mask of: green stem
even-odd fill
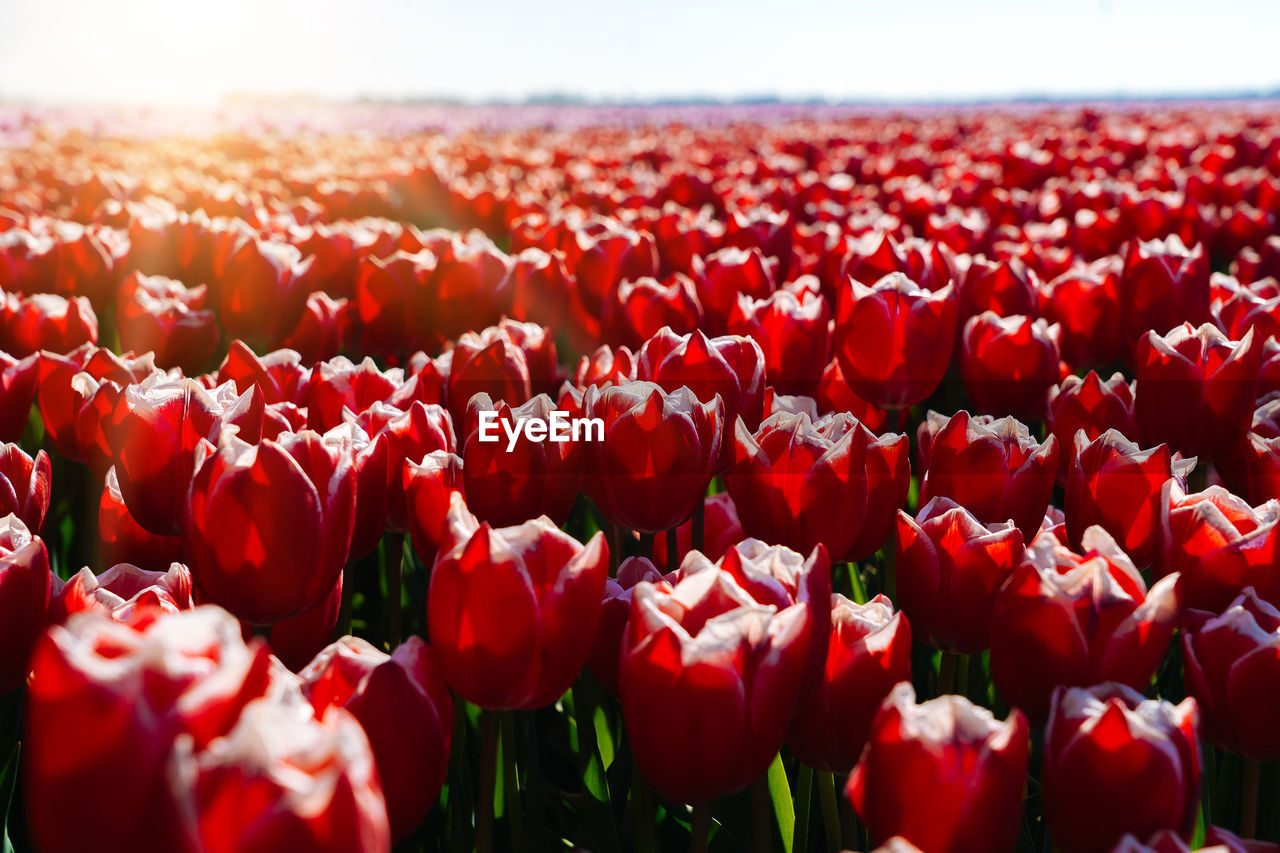
[[[494,800],[501,712],[486,709],[481,712],[480,720],[481,734],[481,752],[480,785],[477,806],[476,849],[477,853],[491,853],[493,846]]]
[[[691,853],[707,853],[709,842],[711,819],[709,802],[704,801],[693,806],[692,813],[691,835],[690,848]]]
[[[943,650],[941,654],[939,670],[939,695],[953,694],[955,686],[957,663],[957,655],[951,652]]]
[[[698,502],[693,516],[691,534],[691,548],[695,550],[702,551],[704,547],[705,531],[705,500]]]
[[[841,831],[838,805],[833,774],[829,772],[818,772],[817,779],[823,822],[824,834],[826,839],[828,853],[835,853],[841,849]]]
[[[655,535],[651,533],[641,533],[639,536],[639,542],[640,556],[647,558],[652,560],[653,556]]]
[[[633,757],[632,802],[635,826],[635,853],[654,853],[655,848],[654,837],[654,815],[650,789]]]
[[[678,546],[677,527],[672,527],[666,531],[666,536],[667,556],[668,560],[667,571],[672,572],[676,571],[679,567],[680,563],[678,552]]]
[[[503,765],[504,805],[508,820],[512,850],[518,853],[523,850],[525,830],[516,756],[517,750],[514,711],[501,712],[501,750]]]
[[[384,567],[387,589],[386,601],[388,620],[388,639],[390,650],[394,651],[401,643],[402,593],[402,580],[404,549],[404,533],[393,533],[388,536],[387,547],[384,556]]]
[[[1245,839],[1252,839],[1256,836],[1257,806],[1260,775],[1260,763],[1253,759],[1245,759],[1242,774],[1240,830],[1240,836]]]
[[[811,806],[814,771],[809,766],[801,764],[799,768],[795,812],[795,826],[792,849],[793,853],[807,853],[809,841],[809,821]]]
[[[753,849],[759,853],[769,853],[772,845],[772,804],[766,776],[762,775],[752,783],[753,831]]]

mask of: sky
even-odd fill
[[[994,0],[964,3],[953,0],[902,0],[768,3],[757,0],[611,0],[492,0],[220,0],[211,4],[180,0],[0,0],[0,99],[53,103],[210,104],[229,94],[304,95],[328,99],[441,97],[511,100],[557,92],[601,100],[774,96],[833,100],[928,101],[999,99],[1021,96],[1202,94],[1280,90],[1275,36],[1280,30],[1280,3],[1275,0],[1220,0],[1212,4],[1185,0]]]

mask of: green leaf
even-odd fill
[[[792,853],[794,841],[795,813],[785,767],[780,753],[775,756],[767,774],[767,782],[776,822],[786,853]]]
[[[13,853],[14,849],[8,834],[8,819],[12,805],[13,797],[17,779],[21,744],[16,743],[9,758],[0,774],[0,831],[0,839],[3,843],[3,853]]]

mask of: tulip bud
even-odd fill
[[[1042,783],[1045,819],[1053,841],[1062,850],[1105,853],[1127,833],[1146,838],[1159,829],[1169,828],[1188,838],[1197,816],[1200,779],[1197,706],[1194,699],[1187,699],[1176,706],[1167,701],[1147,699],[1133,689],[1110,682],[1090,688],[1057,688],[1045,734]],[[1126,805],[1120,810],[1112,806],[1120,801]]]
[[[963,697],[948,695],[916,705],[914,689],[906,681],[893,688],[872,722],[867,746],[848,780],[846,794],[869,831],[872,843],[879,844],[896,835],[930,853],[967,853],[980,850],[995,853],[1011,853],[1016,843],[1028,760],[1029,734],[1025,717],[1016,709],[1000,724],[987,709],[976,707]]]
[[[0,674],[0,696],[20,687],[27,677],[32,652],[43,632],[47,619],[53,579],[47,550],[42,540],[31,532],[17,515],[9,514],[0,519],[0,648],[4,649]]]

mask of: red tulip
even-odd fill
[[[997,414],[1009,413],[1024,420],[1040,420],[1043,416],[1046,392],[1060,379],[1058,338],[1059,328],[1020,314],[1003,318],[990,310],[972,318],[965,324],[961,347],[961,371],[965,388],[975,407],[980,411]]]
[[[764,353],[766,378],[769,384],[785,394],[811,394],[818,386],[824,369],[831,359],[830,312],[823,296],[804,290],[797,292],[784,289],[759,300],[744,294],[739,295],[728,317],[727,329],[732,334],[752,337],[759,345]]]
[[[583,356],[574,374],[573,384],[581,389],[591,385],[602,386],[608,383],[619,384],[637,379],[635,355],[626,347],[611,348],[607,346],[601,346],[589,356]]]
[[[976,707],[963,697],[948,695],[917,705],[913,688],[905,682],[894,687],[872,722],[866,749],[850,777],[845,792],[869,831],[873,845],[897,835],[931,853],[964,853],[981,850],[996,853],[1013,851],[1017,837],[1029,750],[1028,722],[1015,708],[1004,723],[999,723],[987,709]]]
[[[1255,508],[1219,486],[1211,486],[1203,492],[1187,495],[1179,487],[1171,487],[1160,524],[1156,566],[1160,573],[1180,572],[1184,607],[1220,613],[1245,587],[1254,587],[1260,598],[1280,604],[1280,579],[1275,572],[1280,516],[1280,503],[1269,501]]]
[[[305,363],[312,363],[337,356],[343,349],[350,335],[351,313],[348,299],[335,299],[323,292],[314,292],[308,295],[304,311],[297,324],[282,340],[282,346],[298,351]]]
[[[1119,372],[1104,382],[1095,371],[1089,371],[1082,379],[1074,375],[1066,377],[1060,385],[1049,388],[1046,420],[1057,441],[1060,452],[1060,479],[1064,480],[1070,470],[1075,451],[1074,438],[1077,431],[1083,430],[1088,440],[1093,441],[1109,429],[1115,429],[1133,441],[1139,438],[1133,409],[1134,405],[1132,387]]]
[[[635,588],[642,580],[669,591],[679,579],[679,573],[674,571],[665,575],[646,557],[628,557],[618,568],[616,578],[606,578],[604,595],[595,637],[586,664],[588,670],[610,693],[617,695],[619,688],[619,665]]]
[[[830,415],[812,423],[807,415],[772,415],[753,436],[739,419],[735,435],[735,463],[726,480],[746,534],[805,552],[822,542],[837,561],[866,558],[882,547],[889,534],[893,512],[906,502],[910,476],[909,451],[905,435],[875,436],[850,415]]]
[[[682,273],[675,273],[670,278],[660,281],[650,276],[621,282],[606,302],[603,315],[604,326],[612,339],[626,346],[637,347],[656,334],[664,327],[670,327],[679,335],[687,334],[700,327],[703,319],[703,313],[690,278]]]
[[[224,263],[220,278],[211,283],[219,319],[229,337],[258,341],[272,346],[282,340],[297,324],[305,309],[312,259],[303,260],[298,249],[285,243],[264,241],[255,238],[241,241]]]
[[[38,374],[38,356],[32,355],[20,360],[14,359],[6,353],[0,351],[0,442],[17,442],[21,437],[27,425],[32,404],[35,399]]]
[[[78,614],[64,626],[53,626],[37,647],[28,697],[23,755],[28,825],[35,843],[44,851],[180,849],[175,791],[164,773],[176,738],[183,734],[198,749],[230,731],[247,703],[268,691],[270,659],[265,645],[245,646],[236,620],[217,608],[203,607],[158,618],[139,627],[115,621],[99,613]],[[67,733],[95,730],[93,750]],[[64,803],[78,803],[78,820],[67,821]]]
[[[328,644],[334,635],[340,619],[343,594],[343,577],[340,573],[336,582],[325,598],[310,608],[272,625],[265,636],[272,652],[286,668],[294,672],[301,670]],[[242,622],[242,632],[248,639],[253,633],[254,625]]]
[[[759,601],[729,572],[707,562],[668,589],[644,581],[636,585],[623,650],[619,681],[622,707],[636,762],[645,777],[661,794],[679,802],[699,803],[742,789],[766,770],[782,744],[796,705],[796,693],[812,660],[815,640],[811,606],[802,602],[780,608],[773,590],[765,602]]]
[[[1162,828],[1176,829],[1184,838],[1190,836],[1198,810],[1200,779],[1197,706],[1194,699],[1188,699],[1176,706],[1167,701],[1148,699],[1124,685],[1109,683],[1090,688],[1059,688],[1055,693],[1045,735],[1042,782],[1045,819],[1051,836],[1059,849],[1073,851],[1108,851],[1127,832],[1143,838]]]
[[[923,470],[919,499],[921,507],[934,497],[947,497],[964,507],[984,524],[997,524],[1012,519],[1025,541],[1033,537],[1039,528],[1049,501],[1057,469],[1059,448],[1052,434],[1043,442],[1036,441],[1024,425],[1012,418],[994,419],[988,416],[971,417],[965,410],[948,417],[930,411],[918,431],[919,451]]]
[[[426,405],[415,401],[403,412],[391,406],[375,405],[355,421],[375,440],[384,435],[387,447],[387,480],[386,527],[393,531],[404,532],[410,529],[405,507],[406,501],[401,482],[406,463],[417,460],[437,450],[452,453],[458,448],[452,420],[447,411],[438,405]]]
[[[87,566],[66,582],[57,581],[50,607],[50,621],[60,625],[78,612],[99,611],[121,622],[131,622],[131,610],[139,606],[155,606],[169,612],[191,609],[193,585],[189,570],[182,564],[175,562],[164,572],[144,570],[130,564],[118,564],[97,576]]]
[[[1250,759],[1265,762],[1280,758],[1280,735],[1273,723],[1280,708],[1280,694],[1277,690],[1280,658],[1280,611],[1257,595],[1252,588],[1247,588],[1220,612],[1195,610],[1188,613],[1182,637],[1187,688],[1197,701],[1204,715],[1206,735],[1215,746]]]
[[[869,429],[877,433],[885,431],[888,421],[888,412],[868,402],[853,392],[840,369],[838,360],[832,359],[827,365],[813,397],[819,413],[824,414],[847,412],[857,418]],[[902,422],[901,409],[897,420]]]
[[[361,262],[355,279],[354,312],[361,328],[361,344],[364,351],[389,356],[401,356],[423,346],[437,344],[427,322],[425,305],[430,282],[436,271],[438,259],[431,251],[423,250],[413,254],[402,250],[381,258],[370,256]]]
[[[694,277],[696,295],[705,313],[705,326],[711,334],[723,334],[732,309],[739,298],[766,299],[775,289],[773,267],[758,248],[744,249],[730,246],[705,256],[702,274]]]
[[[1134,565],[1101,527],[1091,527],[1083,534],[1083,554],[1076,554],[1060,543],[1052,532],[1042,532],[1026,551],[1027,559],[1019,564],[995,598],[990,631],[990,671],[994,683],[1008,704],[1021,708],[1037,726],[1048,716],[1053,689],[1058,685],[1086,687],[1106,681],[1117,681],[1135,689],[1146,689],[1162,660],[1177,623],[1180,601],[1177,576],[1166,577],[1149,590]]]
[[[495,404],[485,393],[473,396],[467,412],[466,435],[462,452],[465,491],[469,508],[482,520],[498,526],[507,526],[545,515],[558,525],[565,524],[578,493],[582,476],[582,444],[572,440],[568,419],[564,416],[562,426],[563,436],[558,438],[555,403],[542,393],[514,409],[503,401]],[[525,419],[546,424],[546,441],[532,441],[519,426]]]
[[[1157,554],[1157,533],[1167,496],[1163,489],[1171,479],[1185,491],[1185,479],[1195,464],[1194,460],[1183,460],[1163,444],[1144,450],[1114,430],[1109,430],[1091,442],[1078,433],[1075,445],[1075,456],[1066,486],[1065,509],[1069,536],[1073,544],[1079,546],[1085,528],[1098,524],[1112,535],[1138,566],[1149,565]]]
[[[190,375],[206,367],[218,344],[220,332],[214,313],[205,307],[206,285],[188,288],[180,282],[161,276],[150,276],[134,271],[120,287],[117,298],[116,319],[122,348],[138,352],[154,352],[156,363],[163,368],[179,367]]]
[[[1135,386],[1135,415],[1146,441],[1165,444],[1187,455],[1220,457],[1230,452],[1248,430],[1253,412],[1255,380],[1263,353],[1250,332],[1239,342],[1228,341],[1215,327],[1206,324],[1196,328],[1186,322],[1163,336],[1148,331],[1137,344],[1137,380]]]
[[[408,514],[407,525],[415,551],[425,564],[431,565],[449,530],[449,513],[451,505],[456,499],[460,504],[460,509],[467,509],[462,497],[463,482],[463,462],[458,456],[444,451],[434,451],[424,455],[418,463],[406,459],[402,468],[400,488]],[[462,517],[471,517],[468,511]]]
[[[488,394],[491,399],[503,401],[512,406],[520,406],[532,397],[532,384],[529,364],[524,350],[503,335],[479,335],[469,332],[459,339],[454,348],[446,356],[449,360],[447,401],[450,412],[456,422],[462,422],[471,398],[478,393]]]
[[[145,570],[159,571],[181,558],[182,540],[180,536],[164,536],[151,533],[140,526],[128,511],[121,494],[114,466],[104,476],[104,487],[100,498],[98,514],[99,564],[104,565],[133,564]]]
[[[895,572],[899,603],[911,622],[917,641],[958,654],[978,653],[987,648],[996,593],[1023,559],[1023,536],[1010,520],[1000,524],[984,525],[966,509],[944,496],[930,500],[915,519],[900,510],[897,517]]]
[[[683,386],[689,388],[699,400],[710,402],[718,395],[723,402],[725,423],[731,423],[739,414],[751,429],[757,428],[761,419],[765,384],[765,360],[760,346],[753,339],[735,336],[707,337],[697,330],[683,336],[675,334],[669,327],[665,327],[643,344],[638,356],[637,378],[655,383],[671,393]],[[721,461],[727,464],[729,453]]]
[[[366,357],[357,365],[341,355],[328,361],[317,362],[312,369],[304,397],[310,427],[322,433],[342,423],[344,408],[358,416],[375,404],[388,401],[404,383],[403,371],[398,368],[380,371],[372,358]]]
[[[27,455],[17,444],[6,444],[0,447],[0,515],[15,514],[31,532],[38,534],[42,527],[49,508],[51,493],[51,462],[43,450],[37,451],[34,459]]]
[[[197,447],[202,441],[216,442],[224,427],[237,427],[237,437],[252,443],[261,435],[264,407],[261,393],[255,387],[237,397],[230,382],[210,392],[191,379],[172,380],[158,372],[137,385],[129,385],[115,402],[106,430],[113,448],[114,466],[121,494],[133,518],[148,531],[162,536],[179,534],[187,495],[195,470]]]
[[[690,519],[698,502],[704,499],[721,445],[724,405],[721,399],[701,403],[686,387],[669,394],[651,382],[635,382],[603,389],[588,387],[583,400],[583,416],[603,420],[603,441],[591,441],[586,444],[586,490],[602,513],[613,523],[644,532],[661,532]]]
[[[1196,326],[1210,321],[1209,263],[1203,247],[1198,244],[1189,250],[1176,235],[1149,242],[1135,241],[1128,246],[1118,288],[1122,332],[1126,346],[1131,350],[1148,330],[1170,330],[1184,321]]]
[[[237,617],[253,624],[270,625],[312,608],[329,594],[347,559],[355,519],[356,487],[352,461],[337,449],[325,444],[319,435],[309,431],[252,446],[232,436],[224,436],[219,447],[202,460],[199,453],[183,525],[187,557],[195,583],[206,600],[229,608]]]
[[[573,683],[586,660],[595,631],[609,565],[608,548],[600,531],[584,546],[554,527],[545,517],[497,530],[476,521],[457,501],[449,509],[449,530],[433,566],[428,595],[428,625],[432,646],[436,651],[444,678],[455,692],[481,707],[499,709],[536,709],[555,702]]]
[[[1061,327],[1061,356],[1069,364],[1077,367],[1106,364],[1120,357],[1127,347],[1120,324],[1119,283],[1118,266],[1110,256],[1084,267],[1073,268],[1044,285],[1040,292],[1039,314],[1051,323]]]
[[[307,706],[264,698],[247,704],[232,730],[201,752],[194,752],[186,741],[179,742],[170,770],[187,833],[196,849],[217,853],[290,849],[335,853],[381,853],[392,848],[387,808],[370,743],[356,719],[342,708],[330,708],[318,719]]]
[[[801,695],[786,743],[801,761],[820,770],[846,772],[856,763],[865,745],[875,715],[895,684],[911,678],[911,627],[902,613],[895,613],[892,602],[881,594],[862,606],[838,594],[830,595],[831,629],[823,677]]]
[[[242,341],[237,340],[232,342],[227,356],[216,375],[217,385],[232,380],[241,394],[252,385],[259,386],[267,405],[288,401],[300,405],[305,405],[305,392],[309,385],[310,369],[301,366],[299,354],[293,350],[281,349],[269,352],[260,357]]]
[[[357,719],[369,739],[387,802],[387,810],[393,839],[403,839],[422,821],[438,797],[445,778],[453,730],[454,706],[431,647],[417,637],[411,637],[389,656],[361,639],[346,636],[321,651],[300,675],[304,691],[319,717],[330,707],[343,707]],[[404,725],[411,718],[415,725]]]
[[[1199,849],[1203,853],[1280,853],[1280,845],[1262,841],[1241,839],[1232,833],[1217,827],[1209,827],[1205,834],[1204,843]],[[1166,829],[1153,834],[1146,844],[1142,843],[1131,834],[1126,834],[1116,846],[1112,849],[1111,853],[1191,853],[1191,849],[1186,842],[1173,831]]]
[[[42,540],[30,531],[18,516],[9,514],[0,519],[0,645],[5,649],[0,668],[0,696],[21,686],[27,677],[31,655],[44,630],[51,593],[52,575],[48,553]]]
[[[16,300],[0,331],[0,348],[14,357],[23,358],[43,350],[61,354],[70,353],[85,343],[96,344],[98,339],[98,320],[88,300],[83,297],[66,298],[53,294],[37,293],[20,300]]]
[[[993,261],[980,255],[968,259],[968,265],[963,267],[958,283],[959,299],[959,317],[962,322],[991,310],[1000,317],[1011,317],[1017,315],[1034,316],[1037,312],[1037,280],[1035,274],[1016,258]]]
[[[926,291],[902,273],[892,273],[880,278],[871,288],[852,278],[837,304],[833,348],[842,372],[858,395],[880,408],[907,408],[926,399],[940,384],[951,356],[957,323],[957,299],[953,286],[948,284],[935,291]]]

